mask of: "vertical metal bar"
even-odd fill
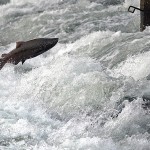
[[[145,22],[144,19],[145,21],[144,16],[144,12],[141,11],[140,13],[141,21],[140,26],[140,30],[141,32],[145,30],[146,27],[144,23]],[[144,10],[145,8],[144,9],[145,1],[147,0],[141,0],[140,3],[140,9]]]
[[[145,11],[144,18],[144,22],[145,26],[150,26],[150,0],[145,0],[144,7]]]
[[[150,26],[150,0],[141,0],[140,3],[140,9],[144,10],[144,12],[141,12],[141,18],[140,31],[142,31],[147,27],[145,26]]]

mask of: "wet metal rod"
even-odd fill
[[[132,13],[136,12],[135,11],[135,10],[139,10],[140,11],[145,12],[145,11],[139,8],[133,6],[129,6],[128,11]]]

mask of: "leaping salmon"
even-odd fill
[[[58,38],[37,38],[39,39],[35,39],[28,41],[24,41],[26,42],[22,41],[16,42],[16,48],[8,53],[6,54],[2,54],[1,56],[2,58],[0,60],[0,71],[6,63],[11,63],[15,65],[16,65],[20,62],[22,62],[22,64],[28,59],[34,58],[35,57],[47,51],[56,45],[58,41]]]

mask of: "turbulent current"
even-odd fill
[[[15,42],[20,41],[25,41],[36,38],[59,38],[58,44],[53,48],[47,52],[33,59],[27,60],[23,66],[20,62],[18,65],[6,64],[0,72],[0,150],[150,150],[150,65],[150,30],[149,26],[144,32],[139,32],[140,18],[140,14],[137,10],[133,15],[127,11],[130,5],[139,7],[139,0],[54,0],[0,0],[0,54],[6,53],[15,48]]]

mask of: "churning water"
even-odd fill
[[[128,6],[133,5],[139,7],[137,0],[54,0],[0,0],[0,54],[6,53],[15,48],[15,42],[25,40],[41,37],[49,37],[47,38],[59,37],[59,43],[53,48],[47,52],[33,59],[26,61],[24,65],[19,64],[15,66],[11,64],[7,64],[0,72],[0,149],[3,150],[150,150],[150,114],[148,106],[143,100],[143,95],[150,93],[150,27],[143,32],[139,32],[140,16],[138,11],[133,14],[127,12]]]

